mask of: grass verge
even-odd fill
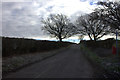
[[[120,57],[118,56],[116,56],[114,55],[110,57],[101,57],[99,56],[95,53],[89,48],[86,46],[82,44],[81,45],[81,49],[83,52],[85,57],[94,65],[94,69],[96,69],[94,73],[95,73],[95,76],[93,77],[97,77],[102,78],[100,77],[105,78],[120,78],[120,61],[119,63],[120,59],[119,61]]]

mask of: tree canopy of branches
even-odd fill
[[[95,41],[99,39],[105,35],[107,35],[109,32],[109,28],[105,26],[107,25],[104,21],[100,20],[102,19],[102,16],[100,12],[102,11],[98,12],[97,11],[95,12],[94,12],[90,14],[84,16],[80,16],[77,20],[76,23],[77,21],[77,26],[79,33],[85,35],[89,36],[90,40],[94,40]]]
[[[75,31],[75,27],[70,21],[67,17],[67,16],[62,14],[58,14],[54,15],[56,14],[51,14],[48,18],[42,21],[43,25],[44,23],[43,29],[44,31],[48,31],[46,32],[51,35],[51,36],[56,38],[59,39],[60,43],[62,40],[62,39],[70,37],[74,35],[75,34],[74,29]]]
[[[111,32],[115,32],[115,30],[118,30],[120,36],[120,2],[112,2],[108,1],[106,2],[98,2],[98,5],[102,5],[103,8],[101,8],[104,12],[103,16],[104,14],[104,21],[107,21],[108,23],[108,25],[109,23],[113,31]]]

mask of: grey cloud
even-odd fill
[[[84,15],[86,14],[81,11],[78,11],[76,12],[70,16],[70,20],[73,22],[75,22],[78,17],[82,15]]]
[[[4,20],[5,17],[3,17],[3,29],[2,27],[3,35],[6,36],[17,36],[21,37],[34,36],[39,36],[44,34],[41,32],[41,24],[39,19],[38,16],[28,16],[30,17],[26,16],[18,16],[20,17],[12,16],[6,16],[7,19]],[[31,21],[35,21],[37,23],[33,25],[32,25]]]
[[[1,16],[3,16],[2,19],[2,35],[4,36],[8,36],[23,37],[29,37],[44,36],[43,32],[41,30],[41,25],[40,20],[41,22],[41,17],[35,14],[34,9],[35,8],[29,5],[32,3],[14,3],[10,2],[12,3],[3,3],[2,8],[3,6],[3,13],[5,13]],[[34,24],[30,23],[33,21],[36,23]]]
[[[3,2],[2,6],[3,10],[2,8],[3,11],[2,11],[4,15],[2,16],[6,15],[4,16],[12,15],[10,16],[15,15],[36,15],[34,14],[34,10],[35,10],[33,6],[30,6],[33,4],[30,2]]]

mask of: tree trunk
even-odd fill
[[[61,32],[60,34],[59,32],[59,41],[62,42]]]
[[[59,41],[62,42],[62,38],[60,36]]]

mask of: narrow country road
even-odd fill
[[[82,53],[81,53],[79,45],[72,45],[71,47],[63,51],[57,53],[56,55],[44,60],[29,66],[19,70],[17,72],[11,73],[7,76],[5,77],[8,78],[91,78],[93,74],[93,69],[89,62],[88,62],[86,58],[85,59]]]

